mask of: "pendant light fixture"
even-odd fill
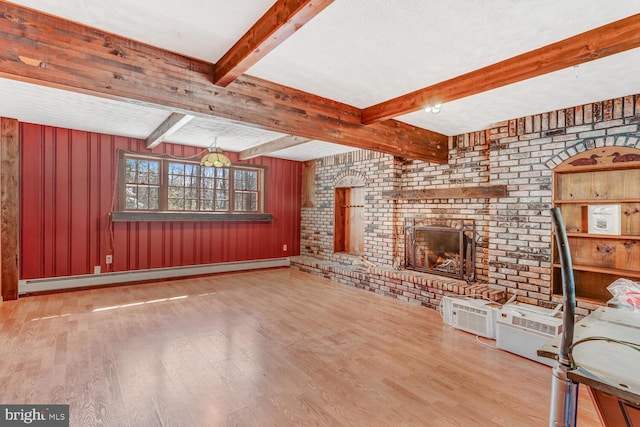
[[[215,167],[219,168],[224,167],[228,167],[232,164],[228,157],[224,155],[221,148],[217,147],[217,136],[213,145],[208,148],[208,152],[201,160],[201,165],[207,167]]]

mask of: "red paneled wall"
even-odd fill
[[[24,123],[20,127],[20,229],[20,279],[27,279],[90,274],[98,264],[102,271],[121,271],[271,258],[298,255],[300,246],[301,163],[266,157],[257,158],[243,163],[267,166],[267,212],[273,214],[273,221],[267,222],[111,222],[109,213],[117,208],[117,149],[148,153],[143,140]],[[161,144],[151,152],[182,157],[200,156],[204,149],[171,144]],[[104,259],[107,254],[113,254],[113,265],[107,266]],[[234,153],[228,153],[231,160],[238,162]],[[282,251],[285,243],[289,251]]]

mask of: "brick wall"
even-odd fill
[[[490,130],[490,181],[494,184],[508,184],[508,197],[492,204],[490,217],[489,250],[489,284],[518,295],[522,302],[543,304],[553,301],[560,301],[560,297],[552,297],[550,288],[551,218],[553,169],[569,157],[592,148],[617,145],[640,147],[640,94],[512,120],[497,124]],[[585,314],[597,306],[579,301],[578,314]]]
[[[399,162],[391,156],[375,152],[362,150],[328,157],[316,161],[316,180],[315,203],[314,208],[302,208],[301,235],[301,254],[342,263],[351,263],[353,258],[333,252],[333,233],[334,199],[335,185],[351,176],[356,181],[364,181],[365,185],[365,229],[364,257],[374,263],[381,265],[389,265],[393,264],[394,248],[396,241],[396,222],[393,203],[383,198],[382,192],[399,187],[400,177]]]
[[[424,188],[446,188],[490,184],[490,132],[483,131],[449,139],[449,160],[447,164],[439,165],[418,161],[407,161],[403,167],[401,187],[405,190],[418,190]],[[489,269],[488,262],[489,224],[491,199],[434,199],[432,200],[401,200],[397,202],[397,215],[401,218],[408,216],[427,218],[465,218],[474,220],[476,229],[476,276],[478,281],[488,282]]]
[[[404,258],[402,224],[404,216],[416,216],[426,218],[470,218],[476,221],[477,245],[476,275],[479,283],[517,295],[520,301],[542,305],[553,305],[558,298],[551,295],[550,281],[552,182],[553,168],[569,157],[592,148],[615,145],[640,147],[640,94],[501,122],[486,130],[449,137],[449,163],[441,165],[420,161],[399,159],[388,155],[366,151],[357,151],[316,160],[316,207],[302,209],[301,254],[344,265],[355,263],[352,257],[333,253],[333,198],[335,183],[342,177],[352,175],[366,180],[364,257],[377,266],[391,268],[395,260]],[[493,199],[388,200],[381,193],[387,190],[415,190],[423,188],[448,188],[482,184],[506,184],[508,191],[506,198]],[[597,306],[580,302],[577,313],[586,314]],[[345,278],[344,283],[356,285]]]

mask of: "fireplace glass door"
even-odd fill
[[[475,240],[473,221],[467,220],[434,220],[416,225],[415,221],[412,217],[409,221],[405,220],[405,261],[407,268],[471,281],[474,277]]]

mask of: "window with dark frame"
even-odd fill
[[[126,158],[125,171],[125,209],[130,210],[158,210],[160,205],[159,199],[160,193],[160,162],[155,160]]]
[[[175,212],[246,213],[264,213],[264,204],[265,168],[245,165],[236,165],[226,168],[205,167],[196,162],[185,161],[167,157],[157,158],[125,153],[120,160],[125,166],[120,168],[120,211]]]
[[[259,196],[258,185],[258,174],[256,170],[252,170],[244,169],[240,170],[236,169],[234,172],[234,191],[235,211],[256,211],[257,209]]]

